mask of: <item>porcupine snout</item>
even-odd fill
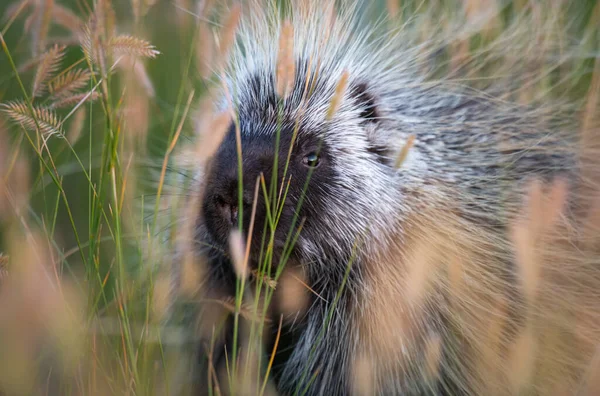
[[[270,182],[273,168],[274,154],[274,142],[271,137],[251,138],[243,137],[241,142],[243,147],[242,162],[242,183],[240,184],[240,174],[238,166],[238,156],[234,131],[232,129],[217,151],[211,162],[204,194],[202,213],[207,230],[217,244],[226,247],[229,236],[232,230],[237,228],[239,224],[239,216],[242,216],[242,231],[246,237],[250,224],[257,179],[262,174],[268,187]],[[266,213],[264,195],[260,189],[257,198],[254,225],[255,231],[262,230]],[[242,198],[240,209],[240,193]]]
[[[222,245],[226,244],[228,236],[233,229],[238,227],[240,213],[245,219],[247,216],[247,211],[251,209],[253,191],[252,187],[248,186],[248,181],[242,179],[243,182],[242,187],[243,189],[240,193],[239,177],[236,158],[224,155],[219,155],[215,158],[212,168],[210,178],[206,186],[203,208],[203,215],[208,231],[215,240],[217,242]],[[239,194],[241,193],[242,197],[242,210],[240,210],[240,205]]]
[[[236,178],[232,177],[227,180],[221,185],[215,186],[212,196],[209,203],[212,206],[211,211],[214,217],[213,222],[218,223],[223,228],[229,228],[237,225],[239,212],[238,186]],[[246,207],[249,205],[244,191],[242,204]]]

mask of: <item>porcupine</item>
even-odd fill
[[[407,33],[417,25],[382,34],[381,29],[360,27],[356,3],[344,1],[337,13],[317,1],[295,3],[288,16],[293,27],[294,82],[290,94],[283,98],[276,91],[276,75],[282,19],[273,8],[245,7],[224,78],[225,89],[218,109],[233,105],[237,116],[213,157],[191,169],[199,200],[191,200],[185,209],[193,224],[193,250],[205,268],[204,295],[234,296],[236,275],[227,251],[229,235],[236,228],[241,208],[244,232],[248,232],[257,177],[263,174],[268,188],[277,149],[278,192],[286,171],[286,196],[273,244],[273,267],[283,257],[286,239],[302,225],[287,265],[299,267],[313,293],[306,309],[283,326],[272,373],[279,393],[336,394],[351,394],[364,371],[372,394],[514,394],[521,370],[530,374],[518,385],[538,395],[557,391],[559,385],[571,391],[582,382],[599,336],[600,303],[594,287],[600,284],[600,262],[593,250],[583,248],[574,227],[585,211],[583,167],[577,113],[562,104],[518,104],[511,95],[523,80],[498,78],[480,91],[457,83],[458,77],[434,78],[430,64],[449,43],[429,31],[427,40]],[[557,176],[567,181],[569,193],[559,228],[541,254],[549,267],[538,277],[535,304],[529,300],[518,264],[510,227],[519,219],[531,180],[553,181]],[[262,189],[258,195],[249,266],[258,267],[267,216]],[[215,366],[224,364],[226,349],[231,355],[231,317],[212,357]],[[349,79],[338,109],[328,118],[333,96],[345,70]],[[517,44],[512,36],[496,42],[526,57],[536,44]],[[239,206],[236,127],[242,141],[242,207]],[[275,323],[279,314],[276,307],[269,311]],[[266,348],[273,348],[274,332]]]

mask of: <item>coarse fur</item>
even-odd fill
[[[313,292],[305,309],[284,324],[272,373],[279,394],[443,394],[461,395],[572,392],[585,381],[600,334],[600,255],[583,223],[596,186],[594,175],[583,177],[594,152],[593,144],[583,148],[578,103],[544,97],[518,103],[531,64],[527,60],[556,56],[559,45],[517,39],[531,34],[525,15],[479,54],[478,67],[489,69],[489,83],[474,87],[458,82],[469,80],[469,65],[435,67],[454,41],[443,37],[447,30],[423,23],[417,15],[399,29],[385,32],[385,21],[373,27],[361,26],[359,5],[347,0],[336,8],[330,2],[298,1],[286,15],[293,28],[294,85],[286,98],[278,96],[276,75],[283,18],[275,5],[244,4],[236,41],[223,72],[219,112],[233,107],[236,118],[213,157],[203,162],[187,155],[182,161],[190,170],[194,197],[182,204],[187,227],[180,240],[175,262],[192,261],[202,281],[199,293],[205,299],[235,296],[236,273],[228,251],[228,237],[237,224],[238,210],[242,210],[243,230],[248,233],[257,178],[263,173],[268,190],[276,152],[278,188],[283,182],[287,193],[277,230],[273,231],[273,269],[284,256],[287,237],[302,226],[287,265],[299,267]],[[536,180],[550,183],[560,177],[568,191],[555,224],[532,238],[526,225],[536,222]],[[260,189],[250,250],[250,266],[256,270],[264,256],[263,238],[268,231],[266,202]],[[210,364],[222,367],[232,344],[231,317],[210,354]],[[525,239],[540,269],[532,299],[529,280],[523,274],[520,248]],[[453,39],[470,35],[496,16],[482,14],[468,25],[453,28]],[[342,74],[347,71],[349,79],[338,109],[329,120],[327,116]],[[243,175],[242,208],[238,207],[237,132],[241,140]],[[210,338],[221,310],[201,316],[204,337]],[[310,168],[302,161],[316,151],[320,157],[319,167]],[[277,328],[265,330],[267,352],[273,346]],[[395,162],[414,136],[414,144],[399,167]],[[282,313],[275,305],[268,311],[274,324]],[[511,59],[510,52],[524,54],[522,62]],[[205,373],[201,374],[202,388],[207,386]],[[587,135],[599,132],[589,125]],[[559,182],[550,193],[562,190]]]

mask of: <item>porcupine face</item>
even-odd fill
[[[325,120],[328,106],[335,89],[335,77],[317,81],[311,96],[304,95],[305,83],[303,67],[299,67],[295,86],[291,95],[284,102],[277,96],[269,72],[260,71],[246,79],[239,80],[237,104],[242,151],[243,208],[240,212],[239,203],[238,155],[236,145],[236,129],[234,123],[210,163],[205,182],[205,191],[199,224],[205,227],[209,242],[226,251],[229,234],[237,226],[241,212],[244,234],[249,229],[257,179],[263,174],[266,192],[270,190],[276,154],[278,158],[276,196],[283,202],[275,233],[273,265],[277,264],[285,247],[302,226],[292,254],[302,257],[304,261],[322,262],[350,255],[359,235],[365,231],[371,221],[376,223],[388,221],[383,215],[390,189],[391,168],[385,161],[385,148],[374,145],[368,136],[378,124],[374,100],[367,91],[366,85],[351,81],[341,107],[331,120]],[[263,187],[259,185],[251,248],[251,265],[257,265],[265,232],[267,243],[270,234],[268,209]],[[268,203],[270,212],[276,215],[272,197]],[[277,130],[281,135],[276,149]]]
[[[211,163],[210,172],[206,181],[206,192],[203,202],[202,213],[209,235],[219,245],[225,248],[231,231],[238,227],[240,213],[243,218],[243,232],[247,235],[250,225],[257,180],[262,177],[258,190],[252,240],[252,258],[257,261],[264,232],[270,234],[269,218],[277,215],[272,198],[267,201],[265,191],[270,192],[276,156],[278,157],[276,199],[282,201],[281,214],[276,229],[275,248],[276,254],[281,254],[287,238],[300,224],[302,217],[310,224],[318,220],[318,214],[325,210],[325,200],[335,192],[327,182],[334,177],[331,154],[327,146],[320,141],[317,133],[305,131],[297,139],[292,148],[289,163],[285,170],[293,133],[288,127],[281,128],[279,146],[276,150],[275,134],[271,132],[273,125],[260,125],[242,118],[239,123],[242,134],[242,161],[243,209],[239,209],[239,176],[235,126],[233,124]],[[295,212],[310,174],[310,182],[306,188],[310,203],[301,207],[296,217]],[[286,183],[281,187],[285,172]]]

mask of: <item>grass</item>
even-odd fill
[[[195,161],[205,161],[216,149],[232,117],[235,125],[238,157],[242,154],[240,127],[235,107],[236,92],[229,92],[229,107],[224,114],[212,114],[203,107],[220,82],[207,69],[221,74],[244,8],[235,5],[227,11],[207,1],[204,10],[188,1],[38,0],[0,4],[0,30],[0,275],[0,394],[172,395],[189,384],[184,374],[190,356],[183,351],[195,336],[193,327],[177,316],[165,324],[172,301],[170,267],[176,245],[192,239],[191,227],[176,216],[184,211],[182,197],[194,193],[186,163],[179,169],[179,148],[184,146]],[[280,263],[274,262],[275,235],[289,191],[288,165],[292,149],[286,158],[274,158],[274,169],[282,160],[285,170],[282,184],[265,174],[255,181],[254,198],[263,193],[267,211],[259,269],[253,274],[248,269],[250,239],[232,239],[230,249],[238,273],[234,301],[216,301],[225,311],[233,314],[234,332],[231,351],[227,355],[227,371],[232,393],[242,393],[251,385],[256,394],[269,394],[275,351],[263,351],[259,343],[266,326],[277,327],[276,349],[283,322],[266,323],[269,306],[288,273],[284,270],[305,223],[296,213]],[[540,37],[540,42],[564,39],[565,51],[574,47],[589,55],[544,65],[535,76],[527,79],[517,99],[529,103],[552,96],[570,102],[585,103],[586,125],[592,125],[598,108],[598,62],[600,6],[593,0],[555,3],[547,17],[563,24],[570,37]],[[486,56],[486,45],[523,12],[539,12],[542,6],[532,1],[508,1],[489,27],[450,42],[446,51],[435,59],[434,77],[445,76],[476,85],[495,69],[493,59],[471,66],[470,60]],[[477,2],[380,1],[374,12],[390,11],[392,22],[409,30],[416,14],[430,17],[412,30],[413,35],[466,11],[467,21],[477,24]],[[286,22],[283,29],[277,68],[277,90],[284,98],[294,85],[293,25]],[[177,280],[184,294],[194,295],[204,278],[190,263],[190,252],[184,252]],[[314,349],[318,348],[342,293],[353,265],[349,262]],[[341,74],[327,117],[333,117],[347,88],[349,72]],[[525,226],[514,231],[521,261],[528,262],[529,233]],[[214,367],[208,367],[207,377],[211,394],[227,393]],[[309,373],[308,366],[295,393],[304,395],[323,367]],[[414,142],[413,136],[402,150],[396,164],[400,168]],[[212,353],[219,329],[210,327]],[[239,195],[239,227],[242,227],[243,196]],[[460,78],[452,74],[466,65],[469,73]],[[200,137],[191,132],[195,121],[202,125]],[[524,265],[526,278],[537,278],[530,266]],[[282,120],[278,118],[276,148],[280,143]],[[239,187],[243,186],[243,171],[239,160]],[[175,218],[164,218],[167,205]],[[295,279],[310,289],[300,273]],[[257,208],[252,206],[252,225]],[[293,142],[299,130],[295,124]],[[552,190],[560,195],[559,184]],[[526,288],[529,297],[536,292]]]

